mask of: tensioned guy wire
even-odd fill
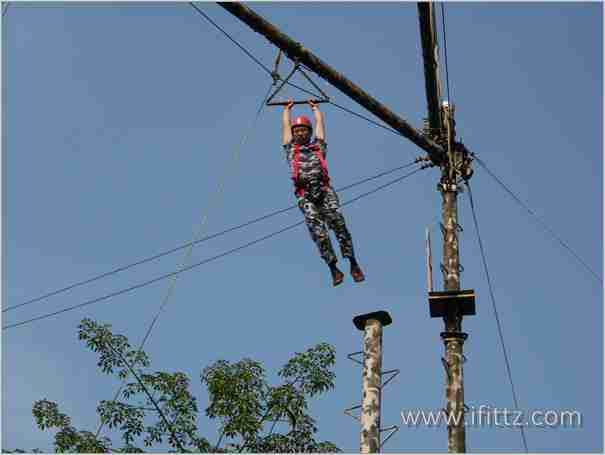
[[[245,48],[232,37],[222,28],[192,2],[189,2],[189,4],[197,13],[201,15],[216,28],[220,31],[232,42],[246,54],[250,58],[262,68],[271,76],[271,70],[261,62]]]
[[[482,240],[479,229],[474,202],[471,189],[470,182],[466,182],[468,190],[469,200],[476,233],[477,233],[478,241],[482,258],[483,266],[487,281],[493,310],[497,326],[500,341],[505,362],[506,369],[512,392],[513,400],[516,410],[520,409],[514,384],[512,374],[508,353],[506,347],[502,328],[496,304],[492,283],[487,264],[486,256]],[[521,432],[522,442],[526,453],[528,453],[528,449],[527,442],[523,426],[519,426]]]
[[[602,283],[602,279],[580,256],[573,248],[558,235],[530,208],[499,178],[491,171],[481,159],[474,155],[473,157],[494,180],[523,208],[535,219],[542,228],[546,231],[565,249],[583,266],[585,270],[589,272],[600,286]]]

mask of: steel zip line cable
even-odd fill
[[[272,71],[235,39],[192,2],[188,2],[191,7],[222,33],[268,74],[272,76]],[[405,137],[401,133],[389,127],[379,123],[369,118],[331,101],[328,103],[352,115],[362,119],[376,126],[386,130],[401,137]],[[317,95],[295,84],[288,81],[287,85],[291,86],[307,94],[309,94],[315,97]]]
[[[13,310],[60,294],[76,288],[99,280],[129,269],[158,259],[186,248],[192,245],[196,245],[241,229],[270,218],[297,208],[296,203],[290,206],[261,216],[238,225],[187,243],[126,265],[118,267],[107,272],[97,275],[85,280],[79,281],[29,300],[3,309],[2,313],[8,312]],[[415,160],[413,162],[390,169],[336,189],[336,192],[341,192],[409,167],[417,164]]]
[[[500,341],[505,362],[506,369],[512,393],[514,403],[516,410],[520,409],[514,384],[512,374],[508,353],[506,347],[502,328],[497,308],[490,274],[488,269],[485,251],[479,229],[474,202],[471,189],[470,182],[466,181],[466,185],[468,189],[469,200],[471,208],[474,225],[477,236],[482,258],[483,266],[487,281],[490,294],[491,303],[497,326]],[[527,442],[523,426],[519,426],[521,433],[523,445],[526,453],[528,453],[528,449]]]
[[[48,318],[63,313],[87,306],[124,294],[171,277],[180,273],[185,272],[227,256],[264,241],[304,224],[304,220],[287,226],[281,229],[229,250],[186,267],[163,275],[139,284],[70,307],[13,324],[2,327],[2,330],[14,328],[28,324],[32,322]],[[375,188],[369,191],[363,193],[343,203],[342,206],[346,206],[395,184],[396,184],[424,169],[420,167]]]
[[[207,15],[201,10],[192,2],[189,2],[189,5],[193,8],[216,28],[220,31],[232,42],[238,47],[247,55],[270,75],[271,75],[271,70],[266,66],[233,38],[223,29],[217,24]]]

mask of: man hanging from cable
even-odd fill
[[[333,249],[326,225],[335,232],[343,257],[348,258],[350,262],[350,272],[355,282],[364,281],[365,277],[355,257],[351,235],[346,226],[344,217],[340,211],[339,199],[330,182],[326,161],[327,147],[325,140],[325,127],[322,113],[314,102],[310,100],[309,104],[314,115],[316,124],[315,137],[312,141],[313,128],[310,120],[304,116],[296,117],[291,124],[290,112],[294,103],[290,99],[283,112],[282,119],[283,145],[287,160],[291,169],[298,206],[304,215],[305,221],[311,236],[318,248],[321,256],[328,265],[331,271],[333,286],[341,284],[345,276],[337,267],[337,258]]]

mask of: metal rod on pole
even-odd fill
[[[267,106],[286,106],[290,104],[290,103],[285,101],[281,101],[279,102],[266,102]],[[295,105],[304,105],[308,104],[308,100],[304,100],[306,101],[293,101],[292,104]],[[312,100],[315,104],[328,103],[330,102],[327,100],[314,99],[316,100]]]
[[[430,230],[428,226],[426,229],[426,250],[427,272],[427,292],[433,292],[432,256],[431,243],[430,234]]]

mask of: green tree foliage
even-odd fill
[[[133,349],[125,336],[112,334],[110,325],[103,325],[85,318],[79,326],[79,339],[85,342],[87,347],[98,355],[98,365],[102,372],[116,375],[125,382],[118,401],[104,400],[98,404],[97,413],[108,428],[120,430],[121,447],[115,449],[108,437],[95,437],[94,433],[76,429],[68,416],[60,411],[57,404],[45,399],[35,402],[32,413],[40,430],[55,429],[54,448],[59,453],[141,452],[157,444],[168,444],[174,452],[283,452],[340,452],[332,442],[316,440],[317,424],[309,413],[309,399],[334,388],[335,375],[332,369],[335,362],[334,348],[326,343],[319,344],[302,353],[296,353],[278,373],[280,380],[277,385],[269,385],[263,365],[247,358],[235,363],[220,360],[203,369],[200,379],[209,391],[209,403],[205,411],[206,417],[219,423],[220,437],[214,445],[198,434],[197,424],[198,408],[196,398],[189,392],[190,380],[184,373],[149,372],[150,360],[145,351]]]

